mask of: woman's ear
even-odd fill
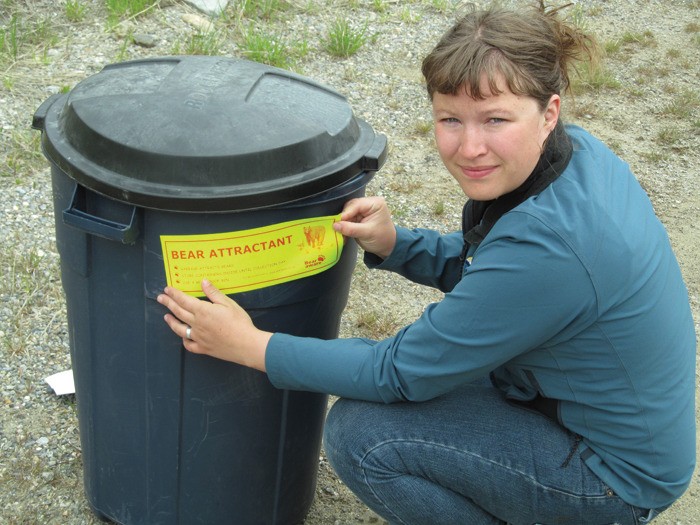
[[[549,132],[551,132],[557,124],[559,116],[561,103],[561,97],[557,94],[555,94],[550,97],[550,99],[544,111],[545,129]]]

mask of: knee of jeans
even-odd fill
[[[347,478],[356,475],[355,471],[359,465],[362,445],[362,402],[340,399],[331,408],[326,419],[323,438],[326,456],[329,462],[339,476],[347,483]]]
[[[323,439],[327,455],[332,464],[339,456],[345,458],[349,455],[350,442],[358,430],[356,424],[356,418],[354,415],[353,401],[350,400],[338,399],[331,408],[327,416],[324,429]]]

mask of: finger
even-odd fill
[[[169,286],[167,286],[164,291],[165,294],[173,300],[177,304],[181,307],[189,311],[195,311],[201,303],[200,299],[187,294],[176,288]]]
[[[165,314],[164,319],[167,324],[173,332],[184,340],[187,340],[187,328],[190,326],[171,314]]]
[[[163,293],[158,296],[157,299],[158,302],[170,310],[174,317],[181,321],[185,323],[191,324],[194,319],[194,315],[189,311],[183,308],[173,299],[167,294]]]
[[[365,197],[361,198],[352,199],[346,203],[342,212],[341,213],[341,221],[351,221],[355,222],[360,220],[372,211],[374,205],[373,201],[377,199],[373,197]]]
[[[193,340],[183,339],[183,347],[188,351],[192,353],[198,354],[202,354],[206,353],[197,342]]]
[[[208,280],[204,279],[201,284],[202,290],[210,301],[215,304],[229,304],[233,302],[227,295],[222,292],[217,288]]]
[[[356,238],[362,236],[364,230],[366,230],[366,227],[363,227],[362,223],[347,221],[341,221],[334,223],[333,227],[335,231],[336,231],[347,237]]]
[[[178,318],[183,322],[191,324],[195,317],[198,310],[202,308],[203,302],[196,298],[188,295],[181,291],[171,287],[166,287],[163,294],[161,294],[157,297],[157,301],[165,306]]]

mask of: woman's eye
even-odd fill
[[[489,119],[489,123],[495,124],[499,124],[500,123],[505,122],[505,119],[500,118],[496,117],[492,117]]]
[[[443,123],[444,122],[450,124],[459,123],[459,121],[457,118],[451,117],[448,117],[441,119]]]

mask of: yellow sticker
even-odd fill
[[[248,230],[225,233],[194,235],[164,235],[160,237],[164,261],[167,284],[193,296],[203,296],[201,282],[205,277],[226,294],[248,291],[286,282],[320,273],[332,267],[340,258],[343,246],[343,236],[333,230],[332,225],[340,219],[340,215],[291,221]]]

